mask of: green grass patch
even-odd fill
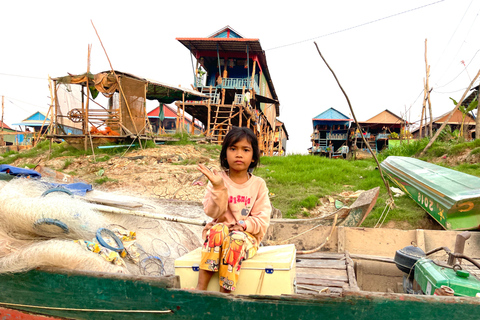
[[[284,157],[261,157],[261,165],[255,170],[255,174],[264,178],[271,193],[276,194],[271,203],[281,211],[284,218],[301,218],[307,216],[303,208],[312,209],[319,202],[319,198],[327,196],[334,196],[344,191],[366,190],[380,186],[380,194],[376,205],[362,226],[374,227],[382,215],[388,196],[387,192],[374,160],[370,159],[352,161],[307,155],[289,155]],[[412,200],[406,196],[395,199],[397,207],[389,212],[383,224],[391,220],[407,221],[414,226],[426,218],[426,213]]]
[[[108,155],[103,155],[105,156],[97,157],[96,158],[96,162],[105,162],[111,159],[112,158]]]
[[[95,184],[100,185],[107,182],[118,182],[118,180],[117,179],[113,179],[106,177],[108,176],[104,176],[98,179],[95,179],[94,182]]]

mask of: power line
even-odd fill
[[[336,31],[319,36],[312,38],[295,42],[293,43],[288,44],[279,46],[265,50],[266,51],[274,50],[277,49],[289,46],[291,46],[321,38],[348,31],[357,28],[361,27],[378,22],[384,20],[397,16],[404,14],[424,8],[433,5],[437,4],[446,0],[440,0],[435,2],[418,7],[401,12],[388,16],[367,22],[357,25]]]
[[[30,76],[18,75],[12,74],[0,73],[0,75],[7,76],[19,77],[26,78],[42,80],[48,80],[48,78],[43,78]]]
[[[434,65],[438,65],[439,62],[443,56],[447,48],[449,48],[450,43],[464,19],[466,14],[467,14],[471,5],[473,1],[474,0],[472,0],[469,5],[466,9],[454,32],[452,34],[442,53]],[[441,77],[437,80],[437,82],[441,80],[445,74],[449,69],[455,58],[463,45],[464,41],[455,55],[452,59],[448,66],[445,70]],[[472,27],[475,22],[476,18],[476,16],[471,26]],[[467,37],[470,32],[469,30],[466,37]],[[478,17],[478,12],[477,15]]]

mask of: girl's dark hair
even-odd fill
[[[252,130],[246,127],[233,127],[227,134],[224,139],[222,145],[222,149],[220,155],[220,163],[223,168],[229,169],[229,166],[226,153],[228,148],[244,138],[251,144],[253,153],[252,159],[253,161],[249,164],[249,169],[254,169],[259,163],[260,157],[260,153],[258,145],[258,141],[256,136]]]

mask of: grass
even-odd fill
[[[290,155],[286,157],[261,157],[261,165],[254,173],[264,178],[271,193],[276,194],[272,201],[275,207],[281,210],[284,217],[289,218],[296,218],[301,216],[304,208],[311,209],[316,205],[321,197],[336,195],[344,191],[367,190],[377,186],[383,187],[383,199],[381,195],[378,203],[384,205],[387,198],[385,187],[376,168],[376,163],[372,160],[362,160],[350,161],[305,155]],[[377,216],[372,212],[373,217]]]
[[[95,179],[94,182],[95,184],[100,185],[107,182],[118,182],[118,180],[117,179],[113,179],[106,177],[108,176],[104,176],[98,179]]]
[[[271,193],[276,194],[271,203],[280,210],[285,218],[298,218],[306,216],[304,208],[309,209],[314,208],[321,197],[337,195],[343,191],[367,190],[377,186],[380,186],[380,194],[375,207],[361,226],[372,227],[376,225],[382,215],[389,197],[386,188],[377,168],[377,164],[373,159],[361,160],[351,160],[331,159],[306,155],[291,155],[284,157],[261,157],[261,165],[255,173],[264,178]],[[399,198],[395,198],[395,208],[389,211],[384,224],[391,220],[408,222],[413,228],[422,227],[430,217],[407,195]],[[458,140],[443,141],[436,141],[421,159],[426,161],[446,155],[453,156],[464,153],[466,149],[470,149],[470,155],[480,154],[480,140],[465,142]],[[426,138],[421,140],[411,140],[410,143],[403,142],[382,152],[377,156],[380,162],[390,156],[418,156],[430,140]],[[452,169],[480,177],[480,164],[463,163]],[[389,180],[389,185],[394,186]]]

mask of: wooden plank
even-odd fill
[[[345,250],[345,241],[346,237],[345,234],[345,230],[343,226],[339,226],[338,228],[337,226],[337,238],[338,252],[343,253]]]
[[[327,260],[311,259],[307,259],[298,261],[298,258],[296,264],[297,267],[310,268],[331,269],[336,269],[345,270],[346,266],[345,261],[339,260]]]
[[[353,261],[350,257],[348,253],[348,251],[345,252],[346,258],[346,264],[347,268],[348,282],[351,290],[360,290],[357,284],[357,283],[354,270],[354,265]]]
[[[316,253],[303,254],[301,257],[301,259],[334,259],[338,260],[346,258],[344,257],[346,256],[342,253],[334,253],[318,252],[314,252]]]
[[[394,258],[390,258],[384,257],[371,255],[359,254],[350,254],[350,257],[353,259],[369,260],[382,262],[391,263],[395,263],[393,259]]]
[[[316,277],[320,279],[328,279],[335,280],[348,281],[346,270],[328,269],[323,269],[303,268],[297,268],[296,273],[297,276],[312,277]]]
[[[323,290],[328,290],[326,289],[330,290],[323,293],[338,293],[341,294],[343,291],[343,289],[339,288],[326,287],[322,286],[313,286],[301,285],[297,285],[297,292],[300,290],[311,291],[308,293],[322,293],[321,291]]]
[[[330,280],[316,279],[300,277],[297,277],[296,280],[297,280],[297,284],[310,285],[332,287],[337,287],[341,288],[347,284],[345,281],[338,281]]]

